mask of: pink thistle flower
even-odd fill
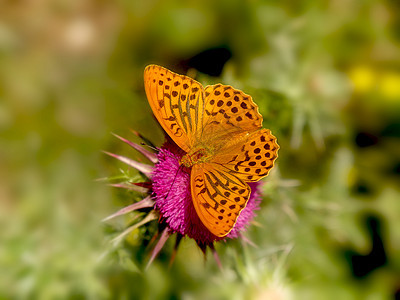
[[[148,182],[142,183],[124,183],[110,184],[115,187],[124,188],[147,193],[147,197],[124,208],[104,219],[104,221],[137,210],[145,208],[153,208],[144,219],[125,230],[114,240],[118,241],[133,230],[149,222],[158,220],[162,233],[152,253],[149,264],[153,261],[171,234],[177,234],[176,252],[181,239],[186,236],[194,240],[205,254],[207,246],[213,251],[218,263],[219,263],[213,244],[218,241],[241,237],[255,215],[255,211],[259,209],[261,199],[260,182],[248,183],[252,190],[247,204],[240,214],[234,227],[226,237],[218,237],[214,235],[203,225],[196,212],[192,200],[190,185],[190,170],[180,166],[179,162],[185,153],[172,141],[168,138],[162,147],[157,149],[157,153],[153,153],[137,144],[116,135],[115,136],[144,155],[153,165],[140,163],[129,158],[107,152],[105,153],[140,171],[148,178]]]

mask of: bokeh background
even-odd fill
[[[0,299],[395,299],[400,297],[400,7],[399,1],[355,0],[316,1],[162,0],[71,1],[67,0],[8,0],[0,3]],[[173,266],[168,267],[174,242],[170,240],[148,270],[144,272],[151,248],[148,244],[155,225],[137,230],[119,245],[109,242],[130,223],[132,215],[104,224],[101,219],[143,196],[107,186],[107,182],[95,179],[116,176],[141,177],[134,171],[100,152],[106,150],[139,159],[144,159],[113,137],[111,131],[138,142],[130,130],[135,129],[160,147],[164,137],[151,114],[143,89],[143,69],[152,62],[184,74],[189,74],[204,84],[220,82],[234,86],[252,95],[264,117],[264,125],[277,136],[281,148],[276,169],[266,180],[262,207],[247,235],[256,247],[234,240],[216,246],[224,268],[220,270],[209,252],[206,259],[193,241],[184,239]]]

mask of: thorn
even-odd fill
[[[145,224],[158,218],[157,214],[155,211],[151,211],[144,219],[137,223],[129,227],[123,231],[123,232],[113,239],[110,241],[115,245],[122,240],[122,238],[137,228]]]
[[[134,185],[129,185],[122,183],[118,183],[116,184],[108,184],[108,186],[116,187],[118,188],[122,188],[126,189],[133,190],[140,193],[145,193],[149,192],[149,189],[147,188],[142,187]]]
[[[149,165],[141,163],[138,162],[123,156],[118,155],[105,151],[101,151],[104,153],[119,160],[124,163],[132,167],[145,174],[148,178],[151,176],[153,169],[153,167]]]
[[[168,268],[170,269],[171,268],[174,261],[175,260],[179,245],[182,239],[183,235],[182,235],[178,233],[176,237],[176,240],[173,252],[171,256]]]
[[[150,259],[145,269],[146,270],[147,270],[153,261],[164,245],[167,240],[168,240],[169,236],[168,228],[165,228],[161,235],[161,236],[155,247],[152,252]]]
[[[115,213],[103,219],[102,222],[105,222],[115,217],[126,214],[135,210],[141,209],[142,208],[151,207],[154,205],[154,201],[152,200],[150,196],[149,196],[144,199],[138,202],[132,204],[128,206],[121,209]]]
[[[109,181],[109,178],[107,177],[103,177],[101,178],[95,178],[94,181],[96,182]]]
[[[257,245],[248,238],[242,234],[240,234],[240,236],[243,242],[250,245],[255,248],[257,249],[259,248],[258,245]]]
[[[130,141],[116,134],[112,133],[110,133],[136,150],[140,152],[142,154],[153,163],[157,163],[158,161],[156,154],[150,152],[145,149],[137,144]],[[150,148],[158,152],[158,149],[153,147],[152,148]]]
[[[213,254],[215,260],[220,270],[223,271],[222,263],[221,262],[217,252],[214,246],[214,244],[212,244],[209,246]]]

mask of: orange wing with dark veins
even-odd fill
[[[186,76],[177,74],[159,66],[153,65],[149,65],[144,72],[145,91],[152,110],[158,121],[166,132],[180,148],[187,152],[193,147],[203,126],[204,98],[204,90],[201,84],[194,80]]]
[[[250,95],[248,95],[230,86],[218,84],[217,85],[207,86],[205,89],[205,106],[204,117],[201,140],[209,140],[211,136],[215,141],[217,143],[225,137],[240,133],[256,131],[262,127],[262,117],[258,110],[258,106],[253,101]]]
[[[248,201],[251,191],[248,185],[234,175],[228,173],[221,168],[213,166],[207,163],[192,166],[191,175],[191,192],[195,209],[200,219],[210,232],[219,237],[226,236],[233,228],[240,213],[245,207]]]

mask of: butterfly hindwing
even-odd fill
[[[275,159],[277,158],[279,147],[276,141],[276,137],[271,134],[270,130],[266,129],[262,129],[251,133],[249,133],[242,137],[238,143],[232,145],[228,144],[217,153],[215,155],[210,163],[212,165],[216,168],[220,168],[226,172],[234,175],[246,182],[251,182],[258,181],[262,178],[268,175],[274,164]]]
[[[179,147],[188,152],[196,141],[198,133],[203,126],[202,124],[204,107],[204,90],[201,84],[194,80],[186,76],[177,74],[159,66],[151,65],[144,70],[144,76],[145,88],[148,100],[155,116],[163,128]]]
[[[191,191],[193,203],[196,211],[200,219],[210,232],[219,237],[226,236],[232,230],[241,211],[245,208],[251,192],[250,187],[244,182],[235,176],[226,172],[218,167],[217,168],[209,164],[203,164],[193,165],[191,173]]]

